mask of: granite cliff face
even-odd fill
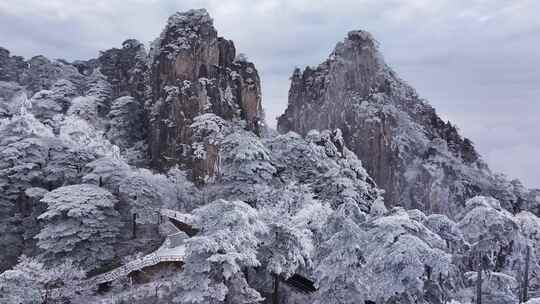
[[[70,62],[61,59],[51,60],[43,56],[36,56],[29,59],[13,55],[6,49],[0,47],[0,114],[1,126],[22,115],[22,109],[36,119],[35,123],[51,129],[53,137],[71,137],[63,133],[76,132],[81,145],[69,148],[57,143],[38,145],[39,153],[28,148],[17,150],[26,142],[11,135],[1,139],[0,153],[4,162],[0,166],[0,188],[4,194],[0,196],[0,229],[9,240],[0,242],[11,244],[10,249],[0,253],[0,270],[14,264],[21,253],[35,255],[35,244],[32,233],[23,234],[24,230],[33,231],[36,214],[43,211],[38,199],[33,201],[25,196],[24,190],[29,187],[49,189],[80,182],[87,164],[104,155],[78,151],[87,148],[97,141],[107,143],[105,151],[115,144],[114,153],[131,165],[163,172],[177,165],[185,170],[188,178],[201,186],[218,172],[220,148],[215,141],[204,139],[209,134],[195,134],[193,125],[195,117],[209,112],[226,121],[233,121],[248,130],[260,135],[264,128],[264,117],[261,104],[260,80],[255,66],[242,55],[237,56],[233,42],[218,36],[212,20],[205,10],[192,10],[171,15],[161,35],[153,44],[148,52],[143,44],[133,39],[124,40],[120,48],[113,48],[100,52],[97,58]],[[50,168],[63,160],[66,152],[71,164],[59,170]],[[17,175],[22,168],[37,172]],[[66,126],[72,121],[78,122],[73,127]],[[26,134],[31,142],[36,135]],[[204,155],[197,153],[197,149],[205,150]]]
[[[493,175],[479,157],[470,140],[461,137],[451,122],[444,122],[427,102],[419,97],[415,90],[408,85],[385,63],[375,40],[369,33],[362,31],[351,31],[343,42],[338,43],[330,57],[316,68],[307,67],[302,73],[298,68],[293,73],[289,95],[288,108],[278,120],[278,130],[282,133],[289,131],[305,134],[312,129],[341,128],[346,145],[356,153],[379,186],[386,191],[385,200],[388,205],[401,205],[407,208],[417,208],[427,213],[442,213],[453,216],[461,209],[468,198],[481,194],[492,195],[503,200],[506,209],[516,211],[525,207],[527,195],[518,181],[513,185],[502,177]]]
[[[150,131],[149,138],[151,165],[156,168],[164,169],[178,164],[192,166],[194,179],[201,182],[211,173],[217,161],[217,153],[209,153],[203,161],[195,161],[192,157],[192,133],[190,126],[193,122],[194,117],[204,113],[213,113],[227,120],[245,120],[247,129],[260,134],[264,119],[262,114],[260,80],[254,65],[242,56],[237,57],[233,42],[218,36],[212,20],[205,10],[192,10],[185,13],[178,13],[170,17],[167,25],[159,38],[154,43],[150,52],[149,94],[147,104]],[[217,147],[208,147],[208,151],[217,151]]]
[[[99,110],[104,119],[113,107],[117,113],[122,111],[117,104],[128,106],[126,102],[113,102],[119,98],[127,95],[133,98],[129,104],[130,110],[123,111],[137,114],[130,120],[139,120],[136,139],[144,141],[144,145],[134,140],[129,141],[130,145],[144,146],[142,153],[147,153],[151,168],[165,170],[176,165],[191,169],[194,180],[202,182],[213,174],[218,158],[218,147],[212,147],[210,142],[207,150],[216,152],[207,154],[203,160],[193,158],[193,133],[190,127],[195,116],[206,113],[213,113],[227,120],[245,120],[245,128],[260,135],[264,127],[264,116],[261,104],[261,89],[259,75],[254,65],[241,54],[237,56],[234,43],[219,36],[207,11],[203,9],[176,13],[170,17],[160,37],[152,44],[149,54],[138,40],[130,39],[122,43],[122,48],[115,48],[100,52],[99,58],[71,63],[60,60],[52,61],[42,56],[37,56],[27,60],[18,56],[11,56],[7,49],[0,49],[0,83],[3,100],[10,100],[24,90],[29,97],[35,94],[37,99],[54,101],[36,103],[38,107],[49,106],[34,115],[50,119],[57,113],[66,113],[70,103],[64,101],[74,96],[92,93],[99,95]],[[17,109],[0,109],[0,115],[9,116]],[[65,86],[70,88],[69,96],[63,96]],[[96,92],[96,87],[105,92]]]

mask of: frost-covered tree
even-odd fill
[[[108,189],[111,193],[118,193],[122,182],[131,174],[133,169],[120,158],[105,156],[87,164],[84,169],[85,174],[82,179],[83,183],[92,184]]]
[[[485,272],[482,278],[482,303],[498,304],[519,303],[518,299],[519,289],[521,287],[515,277],[501,272]],[[478,271],[470,271],[463,274],[465,281],[465,288],[463,288],[453,297],[464,302],[474,300],[476,299],[478,274]]]
[[[79,266],[86,270],[92,270],[110,261],[115,255],[113,246],[118,236],[121,224],[119,220],[119,214],[115,209],[116,199],[112,194],[103,188],[88,184],[65,186],[54,190],[46,194],[41,201],[48,204],[47,211],[37,218],[46,222],[45,226],[37,236],[39,246],[43,251],[42,258],[50,264],[57,264],[63,258],[68,257],[74,261],[75,265]]]
[[[176,168],[172,168],[165,174],[154,173],[147,169],[130,167],[123,159],[107,156],[98,159],[86,165],[84,170],[86,173],[82,179],[83,182],[105,188],[119,197],[122,204],[127,204],[130,213],[137,213],[137,219],[141,222],[155,222],[154,216],[159,208],[166,208],[184,211],[190,211],[200,204],[200,198],[199,191],[192,182],[188,180],[185,172]]]
[[[159,208],[177,208],[177,196],[176,185],[166,175],[158,174],[154,174],[150,171],[146,169],[139,169],[130,173],[121,183],[119,189],[120,196],[124,201],[128,202],[132,213],[137,213],[139,222],[151,222],[153,217]]]
[[[361,303],[366,300],[384,303],[389,300],[401,302],[412,301],[441,301],[440,288],[434,281],[439,274],[445,277],[449,275],[451,268],[451,256],[444,252],[445,245],[442,239],[422,224],[410,218],[407,212],[399,207],[382,216],[371,217],[361,220],[365,215],[351,203],[341,205],[327,223],[329,231],[327,239],[323,244],[318,258],[316,271],[319,288],[317,300],[321,303],[327,302],[336,303]],[[440,294],[436,300],[427,298],[434,292]]]
[[[308,187],[292,184],[282,189],[269,188],[266,192],[261,193],[259,211],[263,219],[269,227],[270,231],[261,252],[268,272],[287,278],[294,274],[298,268],[304,268],[310,266],[315,243],[322,232],[324,224],[331,211],[329,207],[314,199],[313,194]]]
[[[42,121],[50,124],[54,124],[54,117],[57,115],[66,113],[71,105],[71,101],[79,94],[77,88],[70,80],[61,79],[54,83],[50,90],[43,90],[38,92],[33,95],[31,101],[33,105],[32,112],[36,117]]]
[[[45,169],[47,181],[52,185],[59,186],[65,183],[69,184],[78,183],[84,174],[83,170],[87,164],[101,157],[119,157],[119,152],[118,148],[105,139],[102,131],[100,131],[86,121],[77,116],[71,115],[65,117],[59,124],[59,132],[58,136],[54,138],[54,144],[51,144],[47,152],[47,166]]]
[[[229,122],[214,114],[206,113],[195,118],[191,127],[194,141],[191,146],[193,157],[193,178],[196,183],[208,185],[203,192],[206,200],[224,198],[232,200],[241,200],[255,207],[260,193],[273,184],[273,179],[276,171],[271,162],[270,152],[259,137],[253,133],[243,129],[242,125]]]
[[[517,202],[518,198],[514,191],[514,187],[506,175],[502,174],[493,174],[493,188],[491,192],[491,195],[496,198],[500,202],[502,207],[507,210],[510,211],[518,210]]]
[[[194,210],[195,225],[201,229],[199,233],[185,242],[186,250],[185,265],[177,280],[179,294],[175,301],[181,303],[254,303],[262,301],[260,294],[248,284],[243,271],[247,268],[260,266],[260,262],[257,258],[257,250],[262,236],[268,230],[265,224],[260,218],[257,211],[245,203],[238,201],[231,201],[219,200]]]
[[[12,82],[0,81],[0,119],[9,118],[18,113],[21,105],[20,103],[21,99],[20,96],[24,94],[24,88],[16,83]]]
[[[42,297],[41,290],[36,286],[38,281],[43,274],[44,268],[43,264],[34,261],[30,261],[23,257],[20,263],[11,270],[8,270],[0,274],[0,303],[23,303],[25,304],[38,303],[42,301]]]
[[[380,198],[381,192],[376,188],[375,184],[362,166],[361,161],[351,152],[344,147],[340,130],[322,132],[310,131],[305,140],[297,134],[291,132],[266,140],[266,145],[272,156],[273,164],[276,168],[281,180],[288,182],[295,181],[309,185],[320,200],[328,202],[335,208],[345,202],[354,202],[360,206],[364,212],[368,212],[375,201]]]
[[[191,144],[191,158],[193,162],[193,180],[199,185],[208,184],[213,182],[215,178],[220,176],[220,169],[221,163],[219,147],[224,135],[229,129],[227,122],[217,115],[210,113],[205,113],[194,118],[194,122],[190,126],[193,136],[193,141]]]
[[[46,268],[45,265],[33,258],[29,258],[22,256],[17,264],[11,269],[0,274],[0,303],[19,303],[21,304],[46,303],[53,288],[63,290],[58,299],[69,299],[74,296],[78,286],[85,276],[84,272],[76,267],[68,260],[53,268]]]
[[[469,252],[469,261],[475,265],[482,263],[483,269],[497,272],[506,271],[514,271],[523,265],[526,243],[525,239],[520,232],[520,228],[513,215],[509,212],[500,206],[499,201],[493,198],[479,196],[471,199],[466,202],[466,206],[458,222],[458,226],[465,238],[471,245],[471,249]]]
[[[72,103],[70,107],[67,112],[67,115],[72,116],[76,116],[84,120],[93,126],[103,127],[104,122],[101,119],[98,112],[98,101],[95,97],[87,96],[78,96],[72,100]]]
[[[268,225],[269,231],[260,249],[259,254],[265,273],[259,271],[259,275],[266,279],[261,279],[264,289],[272,291],[274,298],[281,298],[287,295],[280,291],[279,284],[282,279],[287,279],[297,273],[307,276],[311,272],[313,253],[327,217],[331,212],[330,208],[313,198],[313,194],[307,186],[292,184],[282,189],[267,188],[267,191],[261,193],[258,201],[259,209],[262,218]],[[268,275],[272,280],[267,280]],[[271,281],[273,286],[268,286]]]
[[[465,246],[467,245],[462,232],[458,227],[458,224],[450,219],[444,215],[438,214],[432,214],[428,216],[423,224],[443,239],[446,243],[446,251],[452,252],[459,252],[463,251]]]
[[[119,157],[119,150],[117,146],[113,145],[104,137],[103,132],[93,126],[86,121],[76,116],[67,116],[62,123],[59,136],[58,136],[69,149],[69,153],[64,161],[67,162],[66,166],[75,169],[79,175],[86,164],[96,159],[104,156]]]
[[[130,147],[135,143],[143,139],[143,122],[144,124],[143,115],[143,105],[131,96],[125,96],[115,99],[112,103],[111,108],[107,116],[109,120],[109,129],[107,133],[107,138],[113,143],[124,149]]]
[[[0,270],[16,262],[17,257],[22,249],[23,243],[21,222],[22,218],[20,206],[17,202],[21,200],[25,189],[35,186],[40,186],[43,178],[42,169],[47,161],[47,151],[52,143],[53,134],[51,129],[39,122],[28,110],[29,104],[20,109],[19,113],[8,119],[3,120],[0,125],[0,245],[6,245],[0,252]]]
[[[531,286],[531,290],[540,288],[540,218],[527,211],[523,211],[516,215],[515,218],[520,228],[521,233],[525,239],[527,244],[530,248],[529,277],[529,281]],[[523,270],[525,265],[523,264],[520,268]]]
[[[368,283],[365,279],[366,255],[364,242],[366,238],[364,233],[353,219],[340,212],[336,212],[330,220],[339,223],[340,229],[325,241],[319,249],[319,258],[316,264],[315,273],[319,290],[315,296],[315,303],[344,304],[363,303],[367,299],[367,293]]]
[[[261,191],[272,185],[273,176],[277,171],[271,162],[270,152],[256,135],[250,132],[240,130],[225,137],[221,143],[220,147],[221,151],[221,168],[220,183],[224,196],[229,198],[243,200],[255,207]]]
[[[445,252],[446,244],[440,237],[423,224],[411,218],[407,212],[401,208],[395,208],[384,215],[368,219],[362,226],[365,231],[364,249],[366,253],[365,257],[367,268],[365,272],[365,278],[369,284],[369,299],[378,302],[384,302],[393,296],[398,303],[409,301],[413,303],[422,299],[427,302],[442,301],[441,287],[438,278],[448,279],[452,274],[451,255]]]
[[[167,173],[167,177],[169,182],[173,184],[176,194],[176,200],[172,199],[171,201],[165,202],[164,206],[175,209],[184,211],[189,212],[199,206],[203,203],[202,198],[201,190],[188,178],[188,172],[181,170],[177,167],[175,167],[170,169]]]
[[[268,253],[267,269],[270,273],[287,278],[293,275],[298,268],[308,266],[311,261],[311,256],[313,247],[311,235],[307,229],[302,230],[295,227],[290,227],[283,225],[277,224],[271,226],[269,235],[273,236],[269,239],[270,243],[265,243]]]
[[[88,87],[85,93],[85,95],[92,98],[97,104],[97,108],[99,116],[105,117],[110,108],[110,104],[113,92],[112,85],[107,81],[107,77],[101,73],[99,68],[93,71],[88,80]]]

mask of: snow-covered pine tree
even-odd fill
[[[488,271],[503,272],[509,271],[511,272],[518,271],[523,264],[525,255],[526,241],[520,230],[520,226],[512,214],[503,208],[498,200],[490,197],[477,196],[467,201],[465,208],[458,222],[458,227],[463,233],[467,241],[470,243],[471,249],[468,253],[468,259],[476,265],[482,263],[484,270]]]
[[[273,175],[277,172],[271,161],[270,152],[256,135],[251,132],[240,130],[226,136],[223,140],[220,146],[221,158],[220,184],[223,191],[221,195],[230,199],[235,199],[244,201],[253,206],[257,206],[260,193],[272,186]]]
[[[67,260],[59,265],[48,269],[45,265],[34,258],[29,258],[25,256],[21,256],[18,264],[11,269],[0,274],[0,303],[16,303],[23,304],[46,303],[49,297],[52,289],[62,289],[62,294],[55,300],[65,300],[72,299],[75,295],[79,285],[85,276],[85,272],[74,266],[71,260]]]
[[[59,264],[66,256],[73,260],[74,264],[86,270],[92,270],[104,265],[112,260],[115,255],[113,246],[118,236],[121,224],[118,212],[114,209],[117,199],[105,189],[94,185],[86,184],[66,186],[54,190],[46,194],[41,201],[48,204],[48,210],[37,218],[46,222],[45,226],[37,236],[39,247],[43,250],[42,259],[51,265]]]
[[[113,144],[117,145],[121,148],[126,149],[132,147],[137,142],[143,140],[143,125],[144,121],[143,114],[143,105],[133,97],[129,96],[123,96],[116,99],[112,102],[111,108],[107,116],[109,120],[109,128],[107,132],[107,137]]]
[[[422,301],[430,303],[443,300],[444,295],[441,289],[439,278],[448,282],[452,277],[452,261],[451,256],[446,250],[446,245],[442,238],[433,232],[421,222],[414,219],[402,208],[397,207],[382,216],[369,217],[361,226],[364,231],[363,249],[365,253],[366,269],[362,272],[369,287],[368,299],[378,303],[387,301],[392,298],[395,303]]]
[[[137,213],[138,217],[138,221],[145,223],[151,223],[153,216],[159,208],[172,208],[177,209],[178,205],[177,198],[176,184],[171,181],[166,175],[160,174],[154,174],[150,171],[146,169],[138,169],[130,173],[121,183],[119,189],[120,196],[124,201],[129,203],[130,207],[132,213]]]
[[[271,277],[273,286],[266,285],[261,287],[272,292],[275,299],[281,298],[279,285],[281,280],[288,279],[296,273],[305,275],[311,272],[312,258],[315,246],[327,216],[331,213],[331,209],[313,198],[313,194],[307,186],[291,184],[282,189],[268,188],[266,192],[260,193],[259,201],[259,211],[263,220],[267,223],[270,230],[259,251],[260,259],[264,267],[264,272],[259,271],[259,275]]]
[[[244,272],[247,268],[261,266],[257,256],[257,249],[261,240],[261,236],[268,232],[266,224],[261,220],[257,211],[242,201],[231,201],[219,200],[193,210],[196,224],[201,230],[198,235],[185,241],[186,251],[183,270],[177,277],[178,295],[174,300],[178,303],[256,303],[262,301],[260,294],[251,287],[244,276]]]
[[[0,251],[0,270],[15,263],[23,247],[21,220],[22,221],[21,206],[17,203],[25,189],[41,184],[43,177],[42,170],[47,162],[47,152],[52,143],[53,135],[52,130],[44,125],[31,114],[26,107],[30,106],[25,98],[22,108],[13,117],[3,120],[0,125],[0,244],[8,244]]]
[[[315,274],[318,290],[315,296],[315,303],[322,304],[345,304],[362,303],[367,300],[368,288],[365,276],[366,259],[364,231],[359,227],[358,216],[363,217],[361,212],[357,206],[346,204],[339,207],[328,219],[326,230],[327,235],[326,239],[319,248],[315,265]]]
[[[119,192],[120,186],[125,179],[131,174],[133,169],[120,158],[110,156],[106,156],[98,159],[87,164],[84,169],[85,174],[82,179],[83,183],[92,184],[108,189],[111,193],[118,194]]]
[[[32,96],[31,101],[33,105],[31,112],[39,119],[43,122],[49,124],[54,125],[55,121],[55,116],[65,114],[70,106],[73,99],[79,95],[77,88],[70,80],[61,79],[54,83],[50,90],[43,90],[36,93]]]

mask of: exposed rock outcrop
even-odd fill
[[[304,134],[313,129],[341,129],[346,145],[356,153],[378,185],[386,191],[385,198],[387,204],[421,209],[427,213],[444,213],[453,216],[469,197],[479,194],[497,195],[497,188],[493,175],[479,157],[470,140],[461,137],[453,125],[442,120],[428,103],[419,97],[415,90],[398,77],[385,62],[378,49],[378,43],[369,33],[362,31],[351,31],[343,42],[338,43],[330,57],[316,68],[307,67],[302,73],[298,68],[293,72],[288,107],[278,121],[278,130],[282,132],[293,131]],[[515,209],[518,198],[505,202],[509,209]]]
[[[217,159],[220,147],[206,147],[215,153],[206,154],[213,159],[201,159],[194,157],[193,136],[190,126],[196,116],[206,113],[212,113],[226,120],[245,121],[245,128],[260,135],[264,126],[264,116],[261,104],[261,91],[259,75],[253,63],[246,60],[244,55],[237,56],[234,43],[219,36],[207,11],[203,9],[177,13],[171,16],[161,35],[153,44],[148,55],[143,44],[133,39],[126,40],[120,48],[114,48],[101,52],[98,58],[70,63],[60,60],[52,61],[42,56],[36,56],[28,60],[17,56],[11,56],[8,50],[0,48],[0,84],[3,88],[0,115],[10,116],[18,106],[11,99],[24,90],[28,96],[34,96],[35,115],[42,120],[51,121],[54,115],[65,112],[74,96],[81,95],[92,96],[98,104],[98,112],[101,118],[106,118],[113,106],[113,101],[125,96],[131,96],[130,108],[140,120],[132,137],[138,140],[129,140],[129,145],[121,148],[131,149],[131,145],[148,146],[150,166],[159,170],[165,170],[176,165],[192,169],[194,180],[203,181],[205,176],[214,174],[212,168]],[[65,94],[59,88],[70,86],[70,94]]]
[[[101,53],[97,60],[97,65],[100,69],[100,71],[107,79],[112,86],[112,94],[113,99],[123,96],[130,96],[142,102],[146,91],[145,74],[147,71],[147,54],[144,45],[140,42],[134,39],[128,39],[122,43],[122,49],[112,48]]]
[[[155,41],[150,52],[150,94],[147,104],[150,129],[149,140],[151,164],[154,168],[163,169],[179,164],[194,168],[193,175],[195,180],[202,181],[209,172],[197,169],[213,167],[206,164],[194,164],[190,126],[196,116],[205,113],[213,113],[227,120],[242,119],[246,121],[246,128],[258,134],[263,126],[263,116],[261,104],[261,93],[259,75],[252,62],[241,60],[235,60],[236,52],[233,42],[218,36],[211,19],[206,10],[191,10],[184,13],[177,13],[170,17],[159,39]],[[199,161],[207,163],[207,159]]]
[[[24,69],[26,65],[23,57],[17,56],[10,56],[10,52],[7,49],[0,47],[0,81],[13,82],[19,82],[21,74]]]

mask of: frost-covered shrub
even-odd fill
[[[66,186],[54,190],[46,194],[41,201],[48,204],[47,211],[37,218],[46,222],[45,226],[37,236],[39,246],[44,252],[41,257],[50,264],[57,264],[64,258],[68,257],[73,260],[75,264],[86,270],[94,269],[111,260],[115,255],[113,246],[118,236],[121,224],[119,220],[119,214],[115,209],[116,199],[111,193],[104,189],[91,184],[82,184],[78,185]]]

